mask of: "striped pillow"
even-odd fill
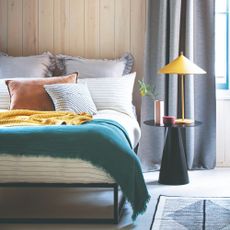
[[[61,84],[45,85],[44,87],[47,92],[51,98],[57,111],[71,111],[76,113],[80,113],[85,112],[91,114],[95,114],[97,111],[96,107],[91,97],[90,93],[86,84],[83,84],[79,83],[77,84]]]
[[[4,79],[0,79],[0,109],[9,109],[10,105],[10,97],[7,87],[5,83],[5,79],[3,80]]]
[[[132,97],[133,89],[136,73],[134,72],[123,77],[99,78],[94,78],[78,79],[78,82],[83,82],[87,83],[90,92],[93,100],[98,110],[105,110],[107,109],[114,110],[133,116],[133,112]]]

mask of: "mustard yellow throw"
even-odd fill
[[[87,121],[88,121],[92,120],[92,116],[90,114],[84,113],[77,114],[72,112],[62,111],[45,111],[23,110],[12,110],[10,111],[4,112],[0,112],[0,126],[24,126],[45,125],[59,125],[63,124],[70,125],[79,125]]]

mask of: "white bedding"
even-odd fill
[[[104,119],[109,119],[113,120],[117,122],[124,127],[127,132],[133,148],[136,146],[139,141],[141,136],[141,132],[140,127],[134,115],[131,118],[130,116],[123,113],[112,110],[100,110],[95,116],[94,114],[94,119],[99,119],[103,118]]]
[[[89,162],[84,161],[79,159],[68,159],[45,157],[32,157],[14,156],[7,154],[0,154],[0,182],[33,182],[54,183],[54,182],[65,183],[113,183],[114,181],[107,173],[100,169],[94,166]],[[109,119],[113,120],[117,122],[123,126],[127,132],[133,147],[139,142],[140,136],[140,128],[138,123],[135,117],[131,117],[125,114],[116,111],[108,110],[100,110],[94,117],[94,119]]]

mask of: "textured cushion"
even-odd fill
[[[4,55],[0,55],[0,78],[34,78],[49,77],[53,75],[53,72],[55,68],[56,63],[55,62],[55,58],[52,54],[47,52],[40,55],[21,57],[13,57]]]
[[[78,82],[82,82],[87,83],[90,92],[93,100],[97,108],[97,110],[102,110],[109,109],[114,110],[125,113],[131,116],[133,116],[132,101],[132,97],[133,89],[136,73],[131,73],[133,74],[125,75],[125,77],[107,78],[95,78],[79,79]]]
[[[61,70],[62,68],[63,74],[67,74],[75,72],[79,72],[79,78],[87,78],[108,77],[115,77],[124,75],[130,73],[132,69],[134,61],[133,57],[130,53],[126,53],[119,59],[110,60],[104,59],[88,59],[80,57],[75,57],[63,55],[57,55],[57,64]]]
[[[54,110],[54,107],[51,99],[47,93],[44,88],[44,85],[60,83],[75,83],[76,81],[77,74],[73,74],[71,75],[62,77],[44,78],[30,80],[26,79],[22,80],[6,80],[6,81],[11,99],[10,109],[26,109],[46,111]]]
[[[71,111],[76,113],[80,113],[85,112],[91,114],[95,114],[97,111],[96,107],[91,97],[90,93],[86,84],[79,83],[77,84],[62,84],[44,85],[45,89],[52,99],[53,102],[55,107],[55,110],[60,111]]]

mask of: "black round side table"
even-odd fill
[[[157,124],[152,120],[148,120],[143,123],[150,126],[161,127],[165,128],[166,132],[164,147],[162,158],[160,171],[158,183],[168,185],[183,185],[189,183],[188,170],[186,158],[184,148],[183,142],[181,134],[181,129],[193,127],[203,124],[199,121],[195,121],[190,124],[177,124],[171,125]]]

